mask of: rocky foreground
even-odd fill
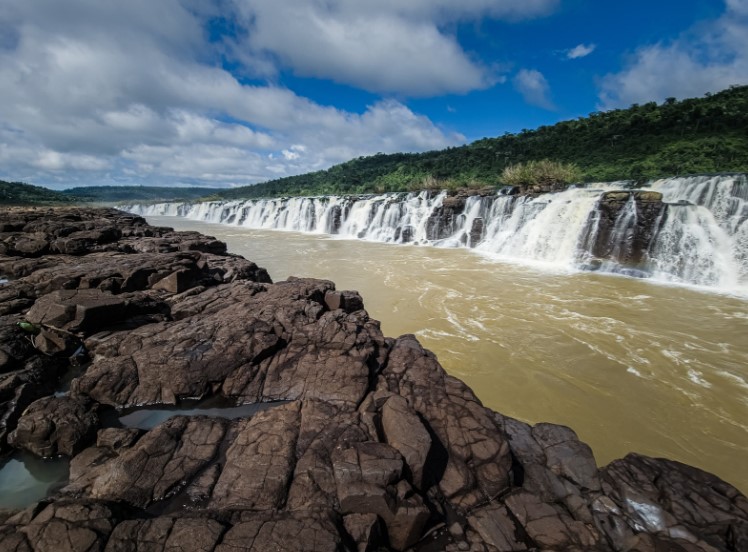
[[[0,549],[4,551],[333,551],[344,550],[493,551],[560,550],[696,552],[748,550],[748,499],[714,475],[675,462],[632,454],[598,470],[591,451],[569,428],[550,424],[531,426],[484,408],[467,385],[448,375],[414,337],[385,338],[355,291],[336,291],[333,282],[298,278],[276,283],[254,263],[227,253],[225,244],[203,235],[148,226],[143,219],[112,210],[74,209],[6,209],[0,212],[0,276],[11,280],[0,286],[0,453],[21,449],[42,456],[71,456],[69,483],[54,495],[22,511],[0,512]],[[103,423],[107,411],[216,395],[241,403],[279,401],[251,417],[231,420],[204,416],[176,416],[148,431]],[[73,363],[84,366],[67,393],[55,393]]]

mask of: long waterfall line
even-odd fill
[[[661,210],[649,229],[641,229],[647,220],[637,209],[641,209],[629,182],[595,183],[535,197],[498,194],[454,199],[445,192],[396,193],[361,196],[302,197],[193,203],[169,203],[127,206],[126,210],[144,216],[174,216],[259,230],[278,230],[330,235],[388,243],[474,248],[478,253],[510,261],[541,263],[558,268],[573,269],[590,269],[649,277],[661,281],[702,286],[748,296],[748,178],[744,175],[673,178],[649,182],[641,190],[662,194]],[[602,202],[621,192],[627,192],[605,234]],[[632,250],[644,240],[640,234],[651,230],[646,250],[638,253]],[[604,238],[612,243],[595,243]]]

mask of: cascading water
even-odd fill
[[[656,277],[672,281],[679,281],[727,289],[748,289],[748,178],[744,175],[707,177],[703,176],[662,180],[651,183],[651,188],[662,193],[664,201],[669,203],[665,219],[651,247],[652,269]]]
[[[254,229],[291,231],[335,235],[348,238],[400,244],[411,243],[448,247],[470,247],[491,257],[522,262],[539,262],[556,268],[575,269],[583,268],[647,276],[663,281],[692,284],[748,295],[748,180],[745,175],[677,178],[653,181],[643,188],[663,195],[649,194],[650,207],[655,206],[658,214],[650,220],[641,214],[641,190],[633,191],[629,182],[594,184],[536,197],[499,194],[492,196],[448,197],[447,193],[421,192],[352,197],[329,196],[219,202],[143,205],[132,205],[125,209],[137,214],[175,216]],[[615,219],[606,221],[603,202],[619,201],[617,208],[609,211]],[[625,266],[632,258],[637,260],[635,268]],[[632,251],[645,243],[644,251]],[[599,240],[607,240],[607,246],[602,248]]]
[[[520,200],[508,219],[491,225],[485,238],[478,246],[478,250],[495,254],[502,258],[538,261],[561,266],[570,266],[576,263],[579,252],[580,239],[599,195],[599,191],[592,191],[582,188],[576,188],[555,194],[548,194],[528,200]]]

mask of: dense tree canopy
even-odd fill
[[[51,204],[72,203],[78,200],[76,197],[70,196],[41,187],[17,182],[10,182],[0,181],[0,205]]]
[[[325,170],[219,192],[212,197],[237,198],[399,191],[432,185],[434,178],[445,187],[498,185],[504,168],[516,164],[547,159],[563,163],[574,163],[580,170],[580,178],[585,181],[641,180],[676,175],[722,172],[748,172],[748,86],[740,86],[701,98],[678,101],[671,98],[660,105],[653,102],[612,111],[593,113],[586,117],[494,138],[486,138],[465,146],[417,154],[381,154],[355,159]]]
[[[210,188],[183,188],[136,186],[92,186],[74,188],[66,190],[62,193],[69,196],[74,196],[82,201],[103,202],[110,202],[127,201],[135,199],[143,201],[172,201],[191,200],[209,195],[216,190]]]

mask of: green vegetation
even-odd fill
[[[543,190],[551,190],[564,187],[569,184],[580,180],[581,172],[574,163],[562,163],[544,159],[539,161],[532,160],[527,162],[509,166],[504,169],[500,179],[502,183],[514,186],[519,186],[523,193],[532,187],[538,187]]]
[[[51,205],[68,204],[78,201],[75,197],[41,187],[17,182],[10,182],[0,181],[0,205],[27,205],[34,204]]]
[[[324,170],[233,189],[147,187],[143,186],[99,186],[69,189],[61,193],[25,184],[0,182],[0,203],[62,203],[78,201],[107,202],[138,201],[152,202],[203,199],[231,199],[288,196],[373,193],[468,187],[480,188],[505,184],[586,181],[643,180],[667,176],[724,172],[748,172],[748,86],[735,86],[716,94],[680,101],[670,98],[660,105],[653,102],[607,112],[596,112],[586,117],[494,138],[485,138],[465,146],[417,154],[401,153],[360,157]]]
[[[325,170],[214,193],[212,199],[402,191],[435,186],[448,188],[494,186],[500,184],[503,171],[509,166],[546,159],[561,163],[574,163],[580,170],[579,180],[586,181],[640,180],[677,175],[723,172],[748,172],[748,86],[740,86],[701,98],[678,101],[670,98],[660,105],[653,102],[607,112],[597,112],[586,117],[494,138],[486,138],[465,146],[417,154],[381,154],[355,159]]]
[[[214,192],[214,188],[179,188],[136,186],[92,186],[90,187],[79,187],[65,190],[61,193],[70,197],[74,197],[81,201],[98,202],[116,202],[137,200],[138,201],[186,201],[201,198]]]

